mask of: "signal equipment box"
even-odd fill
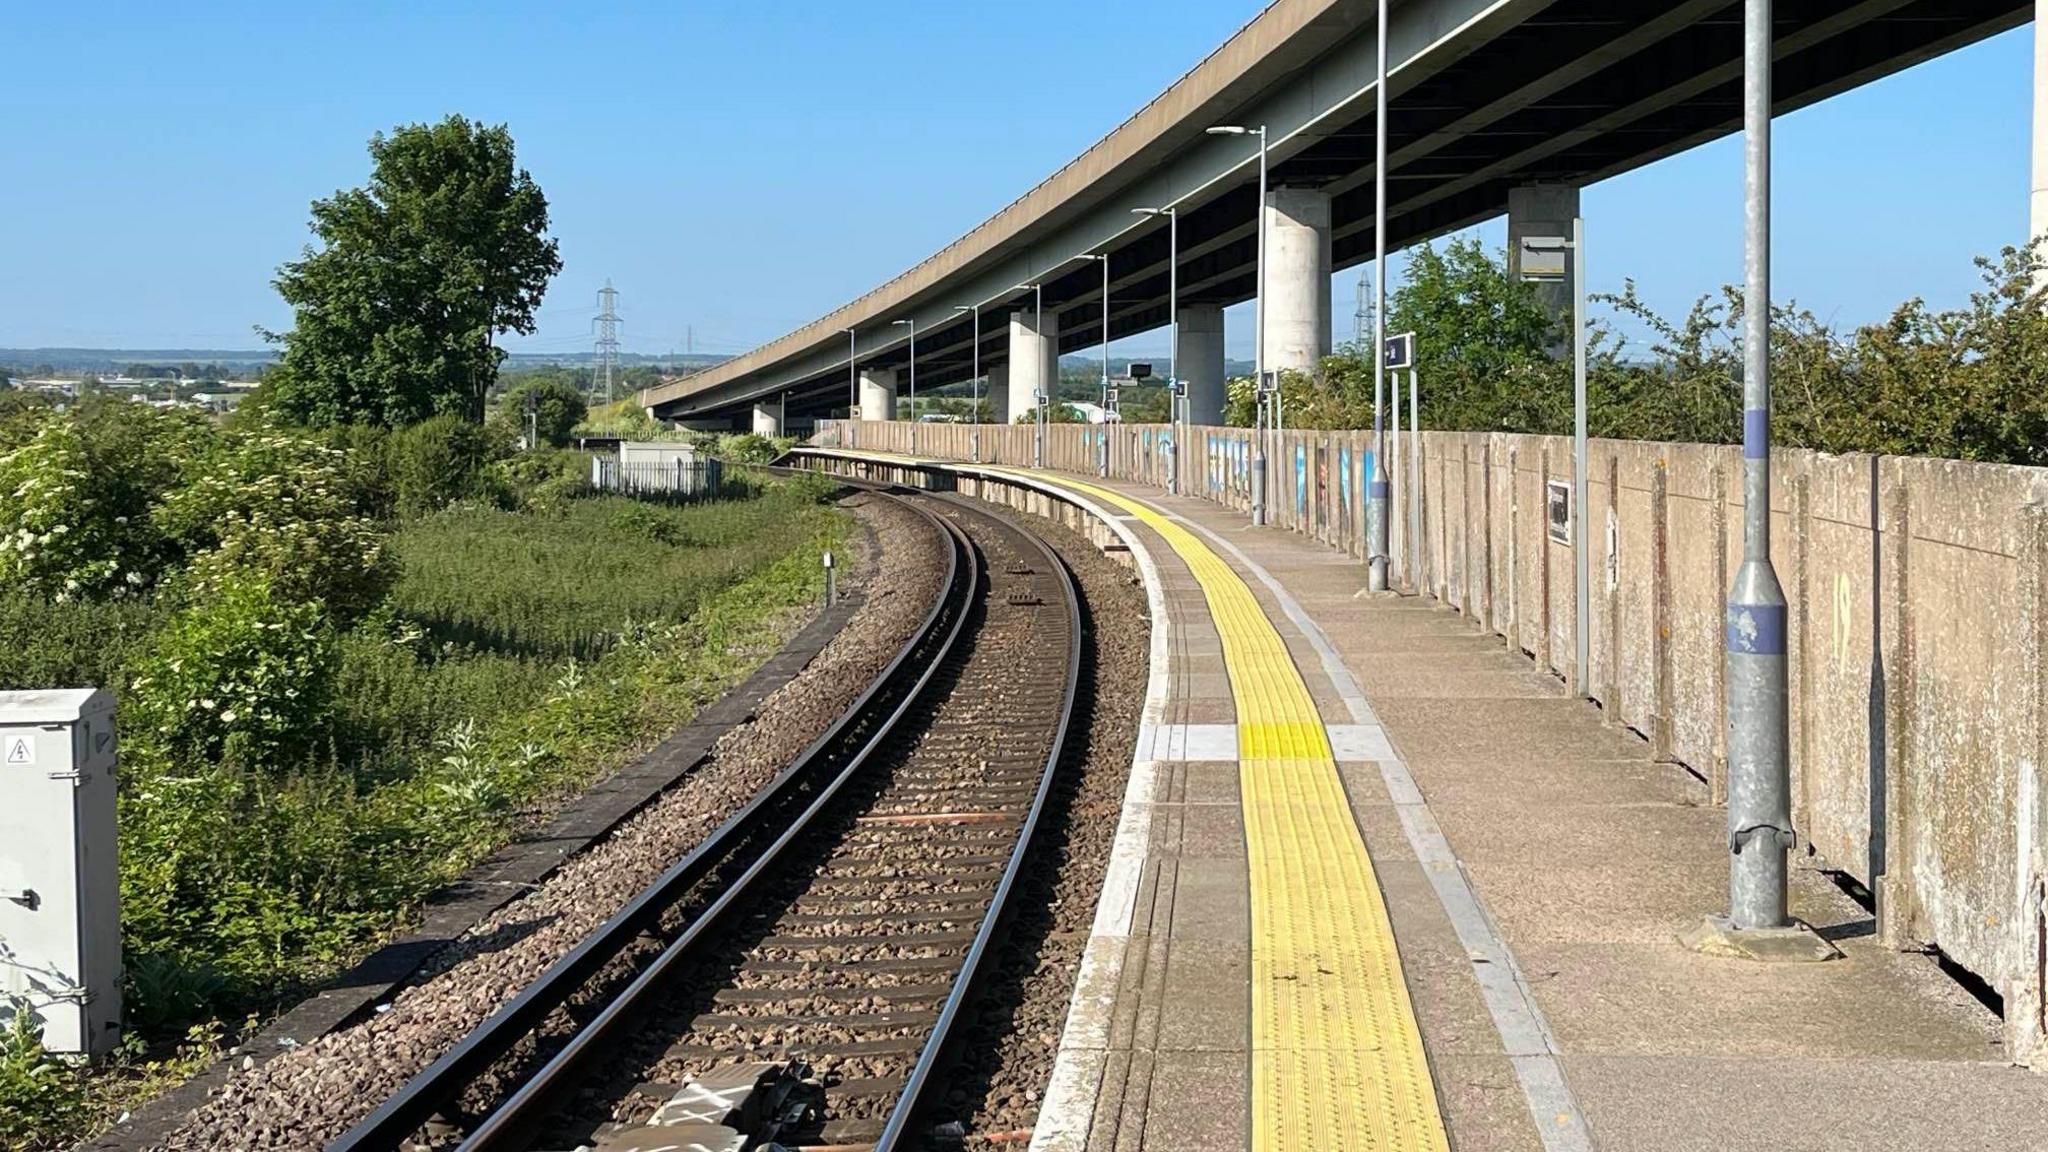
[[[99,1054],[113,1047],[121,1032],[121,962],[115,804],[114,697],[97,688],[0,693],[0,1021],[23,1009],[41,1021],[44,1047],[53,1052]]]

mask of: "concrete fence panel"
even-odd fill
[[[1879,893],[1880,936],[1895,947],[1935,946],[2005,996],[2008,1051],[2024,1060],[2041,1048],[2048,933],[2042,878],[2048,870],[2048,801],[2041,780],[2048,738],[2048,470],[1945,461],[1783,451],[1773,455],[1772,557],[1787,595],[1794,817],[1804,848]],[[1733,446],[1593,441],[1586,507],[1572,509],[1570,543],[1551,539],[1548,482],[1573,478],[1569,439],[1496,433],[1426,433],[1416,438],[1423,511],[1420,533],[1408,529],[1409,461],[1391,475],[1395,586],[1405,583],[1409,548],[1421,556],[1421,589],[1568,681],[1579,628],[1590,638],[1587,696],[1648,741],[1654,756],[1690,767],[1726,799],[1723,603],[1741,555],[1740,455]],[[1368,432],[1295,430],[1269,437],[1268,520],[1364,559],[1372,442]],[[1106,442],[1111,476],[1165,488],[1170,427],[1055,425],[1047,430],[1046,461],[1065,471],[1093,475]],[[1248,510],[1254,449],[1249,429],[1189,428],[1181,469],[1186,493]],[[818,443],[907,453],[908,424],[821,422]],[[980,429],[982,461],[1027,466],[1034,460],[1031,426]],[[966,460],[973,433],[964,426],[920,426],[918,454]],[[1578,619],[1574,575],[1575,548],[1591,561],[1588,619]]]

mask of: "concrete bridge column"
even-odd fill
[[[1523,273],[1522,241],[1526,237],[1570,238],[1580,210],[1580,190],[1572,185],[1544,184],[1510,188],[1508,216],[1508,271],[1511,278],[1519,279]],[[1563,254],[1563,277],[1530,283],[1536,297],[1553,318],[1562,322],[1553,354],[1563,356],[1570,352],[1569,320],[1574,304],[1573,262],[1569,251]]]
[[[781,402],[757,401],[752,408],[752,430],[755,434],[768,437],[781,436],[783,427],[783,414]]]
[[[860,369],[860,419],[864,421],[879,421],[895,419],[897,393],[896,370],[888,368],[873,367]]]
[[[1225,387],[1224,315],[1221,306],[1205,304],[1184,305],[1178,310],[1179,332],[1173,360],[1175,374],[1187,387],[1189,421],[1199,425],[1221,425],[1226,400]]]
[[[1044,312],[1041,320],[1035,307],[1027,306],[1014,311],[1010,316],[1006,421],[1011,421],[1036,406],[1035,392],[1042,389],[1050,396],[1057,381],[1057,315],[1050,311]]]
[[[1313,373],[1332,349],[1331,312],[1331,212],[1329,195],[1317,189],[1280,188],[1269,191],[1263,213],[1267,244],[1262,293],[1266,299],[1265,359],[1267,368]]]
[[[1009,404],[1008,390],[1010,377],[1010,366],[1006,363],[999,363],[985,368],[987,373],[982,392],[983,397],[989,406],[991,423],[1000,424],[1008,423],[1013,417]]]

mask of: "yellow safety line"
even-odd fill
[[[1252,920],[1252,1152],[1448,1152],[1448,1142],[1388,915],[1364,841],[1348,805],[1320,712],[1283,641],[1245,582],[1208,546],[1176,521],[1147,505],[1095,485],[1013,469],[988,469],[1026,475],[1068,487],[1129,512],[1156,531],[1189,566],[1203,593],[1219,634],[1236,704],[1240,765],[1240,796],[1247,841]]]

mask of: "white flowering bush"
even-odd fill
[[[32,591],[64,601],[123,590],[143,579],[135,572],[122,573],[117,525],[98,500],[85,443],[74,422],[59,415],[43,419],[32,438],[0,454],[0,585]]]
[[[172,760],[216,758],[227,750],[254,764],[310,745],[320,729],[336,654],[336,642],[318,604],[282,596],[263,573],[225,568],[207,586],[205,595],[191,600],[159,629],[149,652],[141,659],[123,701],[127,724],[141,728],[149,745]]]
[[[348,452],[303,435],[267,430],[234,439],[199,465],[190,483],[170,493],[157,511],[157,523],[190,557],[184,583],[189,596],[200,602],[210,598],[241,573],[260,574],[282,599],[320,604],[339,622],[348,623],[372,609],[388,592],[394,567],[379,526],[358,512]]]

